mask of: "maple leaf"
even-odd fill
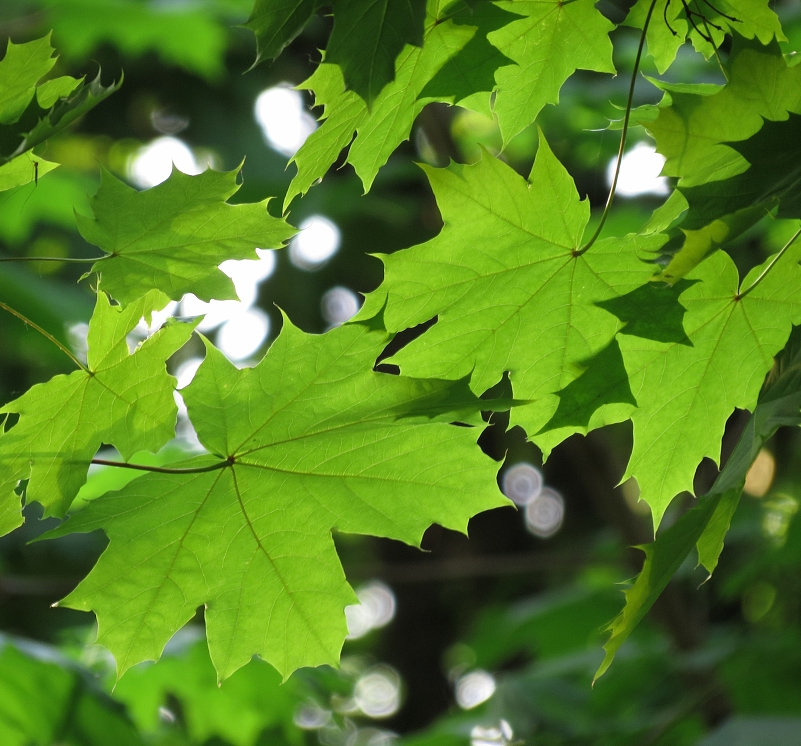
[[[224,260],[257,258],[256,248],[279,248],[296,231],[281,219],[270,216],[267,210],[268,199],[258,203],[230,205],[225,201],[240,189],[236,182],[237,171],[217,172],[210,170],[196,176],[186,175],[174,168],[171,176],[161,184],[141,193],[128,186],[107,171],[103,171],[100,188],[90,204],[95,217],[75,215],[83,238],[108,253],[91,267],[101,276],[103,289],[125,306],[156,288],[175,301],[190,291],[203,300],[236,298],[233,282],[218,267]]]
[[[89,463],[103,443],[114,445],[126,459],[141,450],[156,451],[174,436],[177,410],[173,397],[175,379],[166,372],[165,361],[189,339],[195,324],[171,322],[146,340],[133,354],[129,353],[126,336],[152,307],[166,304],[166,297],[155,291],[124,309],[111,305],[105,293],[98,293],[96,306],[89,326],[87,367],[30,388],[24,395],[0,408],[1,415],[19,414],[19,421],[0,435],[0,481],[3,505],[3,527],[8,530],[22,523],[19,515],[20,497],[13,491],[20,480],[29,480],[25,489],[26,502],[37,501],[45,507],[45,515],[63,516],[86,478]]]
[[[776,41],[766,46],[734,35],[732,52],[726,66],[729,83],[723,86],[703,84],[693,86],[677,85],[653,81],[667,93],[660,105],[658,117],[645,125],[656,141],[656,149],[667,159],[662,171],[663,175],[680,177],[679,187],[687,187],[727,178],[746,171],[749,164],[729,143],[745,140],[757,133],[766,119],[776,121],[786,120],[790,112],[801,113],[801,67],[788,67]]]
[[[489,41],[517,64],[499,68],[495,74],[497,92],[493,106],[505,144],[532,123],[545,105],[558,103],[560,86],[578,69],[615,73],[612,57],[612,46],[608,34],[614,27],[595,7],[594,0],[576,0],[570,3],[559,0],[507,0],[497,5],[525,17],[488,34]]]
[[[257,368],[238,370],[207,342],[207,356],[191,385],[181,391],[201,442],[213,455],[179,463],[176,468],[210,469],[201,473],[147,474],[118,492],[98,498],[51,535],[103,529],[111,542],[93,571],[64,602],[73,608],[94,610],[98,617],[99,641],[115,654],[119,675],[138,661],[158,658],[168,639],[204,605],[210,654],[221,680],[259,654],[286,676],[297,667],[336,663],[346,632],[343,609],[356,598],[346,582],[332,540],[331,529],[395,538],[417,546],[431,522],[464,532],[471,515],[509,502],[497,490],[496,465],[475,447],[477,430],[446,424],[462,411],[475,414],[486,405],[471,394],[465,382],[420,381],[374,372],[370,368],[390,337],[383,330],[359,324],[346,325],[321,336],[307,335],[286,321],[280,335]]]
[[[694,24],[690,23],[683,3],[679,0],[638,0],[631,9],[624,24],[642,30],[651,5],[655,3],[651,19],[646,34],[649,52],[653,58],[660,74],[664,73],[674,61],[678,50],[687,39],[691,40],[696,49],[708,59],[713,56],[723,41],[725,34],[734,32],[748,39],[756,39],[767,45],[771,40],[786,41],[778,16],[770,9],[768,0],[715,0],[711,3],[688,3]]]
[[[795,328],[786,347],[777,359],[775,368],[761,391],[757,404],[735,448],[709,492],[700,499],[698,504],[678,519],[676,523],[660,534],[653,543],[640,547],[646,553],[643,568],[631,588],[625,591],[626,604],[623,610],[608,626],[611,636],[605,645],[606,655],[594,678],[599,678],[610,666],[617,651],[654,603],[694,547],[698,548],[698,564],[704,566],[711,575],[717,565],[724,538],[741,495],[747,472],[763,446],[780,426],[798,426],[801,422],[801,329]]]
[[[542,138],[528,184],[508,166],[487,155],[475,165],[426,170],[445,223],[442,233],[425,244],[381,258],[385,265],[385,281],[379,290],[366,298],[366,314],[386,303],[385,321],[392,332],[408,328],[437,317],[436,324],[389,360],[400,365],[405,375],[456,379],[471,374],[471,388],[480,393],[494,385],[509,370],[516,398],[527,400],[544,399],[535,409],[526,407],[513,411],[513,421],[522,423],[532,435],[547,421],[560,402],[554,395],[584,373],[584,361],[608,345],[622,325],[618,319],[595,303],[627,293],[648,282],[655,269],[638,258],[638,250],[656,250],[666,238],[656,235],[601,240],[585,253],[578,251],[589,217],[589,203],[580,201],[573,181]]]
[[[0,63],[0,125],[8,125],[16,122],[34,98],[38,81],[48,73],[56,63],[56,59],[53,55],[54,50],[50,44],[50,33],[40,39],[24,44],[15,44],[9,39],[4,58]]]
[[[326,51],[326,61],[340,65],[347,88],[359,94],[370,107],[383,88],[395,78],[395,61],[406,44],[422,47],[426,6],[426,0],[334,0],[334,25]]]
[[[292,160],[299,169],[284,200],[285,208],[295,196],[305,193],[317,179],[322,178],[344,148],[351,146],[345,161],[353,166],[368,192],[376,175],[399,144],[408,137],[415,119],[427,104],[437,102],[456,104],[486,115],[496,114],[506,141],[530,124],[547,102],[556,103],[561,85],[578,68],[615,72],[611,60],[611,45],[607,33],[612,27],[593,6],[591,0],[561,3],[557,0],[542,2],[479,3],[474,8],[464,1],[441,5],[429,1],[422,47],[407,45],[397,57],[394,80],[383,88],[369,108],[357,93],[346,90],[347,79],[329,57],[300,88],[314,91],[316,105],[325,107],[321,125],[307,140]],[[495,88],[497,92],[494,108],[489,105]]]
[[[15,45],[9,40],[5,56],[0,63],[0,166],[7,176],[14,168],[21,169],[26,163],[19,160],[15,167],[9,168],[11,161],[67,126],[118,89],[121,82],[104,87],[100,84],[100,72],[89,85],[84,80],[66,76],[57,77],[40,84],[39,80],[49,72],[56,63],[49,35],[25,44]],[[32,166],[28,171],[33,179],[34,172]],[[35,158],[29,154],[28,161]],[[28,182],[18,181],[17,185]]]
[[[710,256],[687,275],[676,297],[685,310],[682,323],[684,334],[672,340],[658,339],[649,330],[664,328],[658,310],[627,297],[600,302],[602,306],[630,323],[617,337],[637,408],[630,416],[634,425],[634,447],[623,481],[634,475],[640,487],[642,498],[650,505],[656,528],[673,497],[683,491],[693,492],[693,477],[700,461],[707,456],[719,464],[721,441],[727,419],[736,408],[753,410],[763,380],[773,363],[773,356],[785,345],[793,324],[801,323],[801,269],[798,265],[801,248],[794,245],[751,291],[745,292],[769,264],[752,269],[740,285],[735,262],[721,250]]]
[[[256,0],[250,17],[245,26],[254,32],[257,42],[257,57],[254,65],[264,60],[277,58],[286,46],[298,35],[315,12],[319,4],[318,0]]]
[[[421,98],[421,93],[432,78],[475,35],[475,27],[455,24],[451,18],[440,23],[436,16],[426,18],[426,37],[423,47],[406,46],[397,59],[395,79],[382,90],[370,108],[356,92],[345,90],[345,81],[339,66],[324,62],[299,88],[314,91],[316,105],[325,107],[321,126],[311,135],[289,162],[297,164],[298,172],[291,183],[284,201],[285,210],[295,196],[306,193],[313,183],[325,174],[344,148],[350,145],[346,161],[353,166],[368,192],[379,170],[402,141],[408,138],[415,118],[427,104],[438,99],[431,97]]]

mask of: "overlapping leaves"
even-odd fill
[[[738,443],[711,489],[695,506],[650,544],[642,548],[646,556],[643,568],[632,587],[626,591],[626,607],[608,626],[611,635],[605,646],[606,656],[597,673],[596,678],[607,670],[619,648],[653,604],[694,547],[698,548],[698,560],[711,574],[715,569],[732,516],[738,504],[748,470],[765,442],[782,426],[801,425],[801,328],[796,327],[785,349],[777,359],[776,365],[759,396],[758,402]]]
[[[339,564],[331,536],[331,529],[391,537],[417,546],[431,522],[464,532],[472,514],[507,503],[495,486],[495,465],[475,447],[476,431],[447,424],[452,418],[472,419],[483,405],[462,382],[420,381],[372,372],[372,364],[388,340],[386,332],[356,323],[319,336],[306,335],[287,323],[263,361],[253,369],[236,370],[212,345],[194,381],[183,393],[199,438],[211,454],[175,466],[190,472],[145,475],[118,492],[101,497],[68,521],[60,532],[104,530],[111,543],[92,573],[65,601],[71,607],[96,611],[100,641],[115,654],[119,674],[141,660],[158,658],[167,640],[204,605],[210,654],[221,679],[228,676],[258,653],[285,675],[303,665],[336,664],[346,632],[343,607],[355,600]]]
[[[586,253],[579,251],[589,216],[589,204],[580,201],[572,180],[542,139],[528,183],[502,162],[487,155],[475,165],[426,170],[446,224],[440,235],[423,245],[383,258],[387,274],[382,288],[367,300],[367,308],[386,302],[385,322],[394,332],[438,317],[432,328],[392,358],[407,375],[457,379],[472,372],[471,386],[479,393],[493,386],[508,370],[517,398],[540,401],[512,414],[534,434],[559,404],[555,394],[582,375],[585,360],[605,348],[623,324],[596,303],[626,294],[647,283],[656,270],[637,256],[640,251],[655,251],[666,239],[658,234],[603,240]]]
[[[724,87],[691,91],[673,89],[670,85],[654,121],[647,125],[656,138],[658,150],[668,157],[665,172],[680,177],[679,188],[671,199],[685,214],[678,227],[673,229],[675,254],[661,276],[669,282],[676,282],[713,251],[729,243],[771,212],[779,217],[799,217],[794,151],[797,146],[798,113],[801,109],[801,80],[797,67],[788,67],[776,43],[765,46],[736,37],[733,51],[727,66],[730,81]]]
[[[285,206],[297,195],[305,193],[316,180],[323,177],[343,149],[351,145],[345,162],[351,163],[368,191],[379,169],[403,140],[408,138],[415,118],[428,103],[439,101],[497,116],[505,142],[531,124],[545,104],[557,102],[561,85],[578,68],[614,73],[608,32],[613,27],[588,0],[565,3],[555,0],[524,2],[440,2],[429,0],[422,46],[405,45],[395,61],[394,79],[370,100],[370,107],[356,91],[349,90],[347,70],[341,59],[358,59],[363,46],[335,43],[336,23],[325,61],[301,87],[314,91],[317,105],[325,107],[322,125],[293,158],[299,169],[286,197]],[[277,15],[272,33],[282,35]],[[491,107],[493,90],[497,92]]]
[[[654,59],[660,73],[664,73],[673,62],[680,47],[688,40],[708,58],[712,57],[723,41],[725,34],[734,32],[748,39],[757,39],[765,45],[775,38],[779,41],[785,40],[778,17],[770,8],[768,0],[691,0],[685,3],[680,0],[637,0],[626,19],[626,24],[640,29],[644,28],[651,7],[652,11],[646,34],[649,52]]]
[[[102,87],[99,77],[88,85],[83,79],[63,76],[40,82],[51,71],[57,60],[49,36],[23,44],[15,44],[9,39],[4,57],[0,63],[0,191],[24,185],[53,169],[58,165],[27,152],[95,106],[120,86],[116,85]]]
[[[30,389],[22,396],[0,408],[0,415],[18,415],[18,421],[0,435],[0,496],[3,520],[0,528],[4,534],[21,523],[19,495],[14,491],[20,480],[28,480],[25,489],[26,502],[37,501],[45,507],[45,514],[63,516],[86,478],[88,465],[102,444],[114,445],[126,459],[141,450],[156,451],[174,436],[177,409],[173,397],[175,379],[166,372],[165,362],[192,334],[194,324],[170,323],[150,337],[134,353],[129,352],[126,336],[152,307],[166,303],[164,296],[155,291],[124,309],[111,305],[107,296],[101,292],[89,327],[87,369],[55,377]]]

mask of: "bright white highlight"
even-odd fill
[[[471,746],[506,746],[512,742],[513,738],[513,731],[510,725],[507,721],[502,719],[499,723],[498,727],[485,727],[477,725],[471,731]]]
[[[458,705],[463,709],[471,709],[485,702],[494,694],[496,687],[495,681],[491,674],[483,670],[475,670],[459,678],[456,683],[455,694]]]
[[[140,319],[136,327],[127,335],[126,339],[131,355],[140,343],[160,329],[165,322],[173,315],[178,306],[177,302],[171,301],[163,309],[152,312],[151,317],[151,322],[149,325],[144,318]]]
[[[179,366],[175,374],[177,381],[177,389],[179,390],[184,388],[190,384],[203,361],[201,357],[195,357],[187,359]]]
[[[519,463],[505,471],[502,481],[502,490],[505,496],[521,507],[526,505],[539,495],[543,485],[542,473],[535,467],[527,463]]]
[[[340,286],[336,286],[326,291],[321,300],[321,310],[324,318],[331,326],[339,326],[352,318],[358,311],[360,307],[359,298],[354,292],[347,288]]]
[[[370,669],[358,679],[354,689],[354,700],[363,714],[374,719],[389,717],[397,712],[400,706],[400,678],[396,670],[389,666],[381,665]]]
[[[259,260],[227,260],[220,265],[220,269],[232,279],[240,301],[230,300],[223,301],[213,300],[209,303],[201,300],[192,294],[185,295],[181,303],[181,315],[188,317],[206,315],[197,328],[199,332],[206,332],[238,317],[245,310],[254,304],[258,295],[258,284],[272,274],[275,268],[275,253],[269,250],[257,249]]]
[[[139,149],[128,165],[128,175],[131,181],[138,187],[142,189],[150,188],[164,182],[170,175],[174,164],[176,168],[186,174],[196,175],[204,171],[208,164],[199,163],[192,151],[186,143],[175,137],[168,136],[158,138]]]
[[[616,191],[619,196],[632,197],[646,194],[661,195],[666,195],[670,192],[667,178],[660,175],[666,159],[651,146],[646,143],[639,143],[623,156]],[[614,177],[616,158],[610,161],[607,170],[607,182],[610,187]]]
[[[86,364],[88,352],[88,341],[89,325],[84,322],[76,322],[66,326],[66,334],[68,343],[73,352],[80,361]]]
[[[317,123],[305,109],[302,94],[284,84],[264,90],[256,99],[254,110],[255,119],[261,128],[266,141],[273,149],[286,156],[293,156],[316,129]]]
[[[376,581],[359,588],[356,593],[359,600],[359,604],[347,606],[345,612],[348,629],[347,639],[359,639],[371,631],[385,626],[394,618],[396,605],[395,597],[391,589],[382,583]]]
[[[302,222],[299,227],[299,233],[291,240],[289,250],[290,261],[298,268],[306,270],[313,270],[319,268],[337,252],[341,239],[341,235],[337,226],[331,220],[319,215],[313,215]]]
[[[536,498],[527,504],[525,512],[526,526],[529,532],[540,538],[549,538],[558,532],[564,520],[565,506],[562,496],[557,492],[549,488],[544,488]]]
[[[236,361],[245,360],[253,355],[259,348],[268,335],[270,326],[269,317],[259,308],[247,308],[236,315],[223,325],[217,335],[217,346],[229,360]]]

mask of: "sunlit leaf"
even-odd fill
[[[146,340],[132,355],[125,337],[151,308],[167,302],[163,295],[155,292],[124,309],[110,304],[106,295],[99,292],[89,331],[88,371],[78,370],[67,376],[61,375],[31,388],[22,396],[0,408],[0,414],[19,414],[19,421],[0,435],[0,477],[3,505],[12,504],[19,510],[19,497],[12,491],[20,480],[29,480],[25,489],[26,502],[36,501],[45,506],[45,515],[63,515],[85,480],[89,464],[102,444],[113,444],[126,459],[140,450],[156,451],[174,436],[177,409],[173,397],[175,379],[165,370],[165,361],[187,341],[195,324],[170,323]]]
[[[497,3],[500,7],[525,17],[489,34],[488,41],[517,64],[500,68],[496,73],[497,91],[493,109],[498,119],[503,138],[506,143],[533,122],[542,108],[549,103],[557,103],[561,86],[578,69],[615,73],[612,61],[612,46],[607,34],[614,27],[596,8],[593,0],[575,0],[571,3],[560,0],[507,0]]]
[[[801,323],[801,267],[797,266],[801,250],[796,244],[749,293],[742,296],[767,265],[752,269],[740,284],[735,262],[724,252],[713,254],[687,275],[683,288],[678,287],[677,300],[685,309],[682,324],[686,337],[663,341],[631,324],[636,323],[657,329],[665,327],[659,309],[636,303],[623,312],[623,300],[601,303],[630,324],[617,336],[630,382],[638,406],[631,416],[634,427],[634,446],[624,479],[635,476],[644,499],[651,507],[656,527],[669,503],[680,492],[693,490],[693,475],[704,456],[719,464],[721,441],[726,421],[736,408],[753,410],[763,379],[772,367],[773,357],[785,345],[793,324]]]
[[[426,0],[334,0],[334,25],[326,52],[327,62],[339,64],[347,88],[356,92],[370,105],[385,86],[395,78],[395,60],[407,44],[419,47],[423,45],[424,22],[426,13]]]
[[[609,625],[611,635],[605,646],[606,656],[595,677],[600,677],[608,668],[618,650],[654,603],[693,548],[697,545],[699,561],[711,574],[715,569],[731,519],[740,497],[747,472],[765,442],[782,426],[801,424],[801,333],[797,327],[793,332],[786,348],[777,359],[775,367],[759,396],[759,400],[733,452],[709,492],[699,500],[699,504],[686,513],[672,526],[660,534],[652,544],[641,547],[645,553],[643,569],[630,589],[625,592],[626,602],[624,609]]]
[[[77,216],[78,226],[84,238],[108,254],[91,267],[101,276],[103,289],[125,306],[155,288],[176,301],[189,291],[204,300],[236,298],[232,280],[217,267],[227,259],[257,259],[256,248],[280,248],[295,230],[282,220],[268,215],[267,200],[258,203],[230,205],[225,201],[238,191],[237,172],[217,172],[210,170],[196,176],[186,175],[174,168],[171,176],[164,183],[143,192],[138,192],[104,170],[100,188],[90,204],[95,217]]]
[[[720,47],[726,33],[734,32],[748,39],[757,39],[765,45],[775,38],[778,42],[785,40],[778,17],[770,8],[768,0],[717,0],[713,2],[684,4],[678,0],[637,0],[626,19],[625,24],[639,29],[643,29],[650,6],[654,5],[646,36],[648,51],[654,59],[660,73],[664,73],[673,62],[680,47],[689,39],[697,49],[710,59],[715,53],[715,49]],[[688,8],[692,15],[688,19]]]
[[[331,537],[331,530],[386,536],[417,545],[432,522],[463,532],[474,513],[508,503],[496,489],[495,465],[475,447],[476,430],[447,424],[460,410],[477,412],[483,405],[462,382],[419,381],[373,372],[370,367],[389,339],[385,332],[351,324],[318,337],[304,334],[288,322],[260,365],[239,371],[212,346],[190,387],[181,390],[201,442],[213,454],[175,465],[185,467],[222,466],[206,473],[149,474],[132,482],[123,490],[98,498],[55,533],[104,529],[111,543],[94,570],[64,602],[71,607],[96,611],[100,642],[115,654],[119,675],[138,661],[158,658],[170,637],[204,605],[209,647],[219,678],[227,677],[258,654],[286,676],[298,667],[336,663],[346,632],[344,606],[356,600],[342,572]]]
[[[656,250],[665,240],[659,234],[602,240],[585,253],[578,252],[589,216],[589,204],[580,201],[572,180],[542,138],[529,182],[489,154],[473,166],[453,165],[446,170],[425,167],[445,223],[442,233],[427,243],[383,258],[387,276],[379,292],[368,297],[366,309],[386,302],[385,320],[392,331],[408,328],[437,317],[437,324],[390,359],[407,375],[457,379],[470,374],[473,390],[480,393],[495,385],[508,370],[516,398],[543,402],[513,412],[513,421],[522,423],[532,437],[546,423],[560,403],[555,395],[584,373],[586,360],[609,345],[622,323],[596,303],[628,293],[648,282],[655,268],[637,258],[640,250]]]

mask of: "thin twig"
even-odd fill
[[[30,326],[54,344],[64,353],[81,369],[89,375],[94,375],[67,347],[60,342],[52,335],[37,324],[16,310],[4,303],[0,301],[0,307],[19,319],[24,323]]]
[[[629,125],[635,87],[646,38],[647,31],[657,0],[652,0],[643,27],[636,56],[630,84],[621,137],[614,175],[607,200],[599,223],[593,235],[585,245],[574,252],[574,256],[579,256],[586,252],[596,241],[602,230],[606,220],[614,198],[617,186]]]
[[[746,290],[739,293],[736,297],[737,300],[740,300],[753,290],[764,278],[801,234],[801,227],[796,232],[775,256]]]
[[[159,473],[172,474],[193,474],[209,472],[219,470],[227,467],[233,465],[234,461],[232,458],[226,460],[202,467],[174,468],[144,465],[125,462],[121,462],[95,458],[90,462],[93,464]]]

